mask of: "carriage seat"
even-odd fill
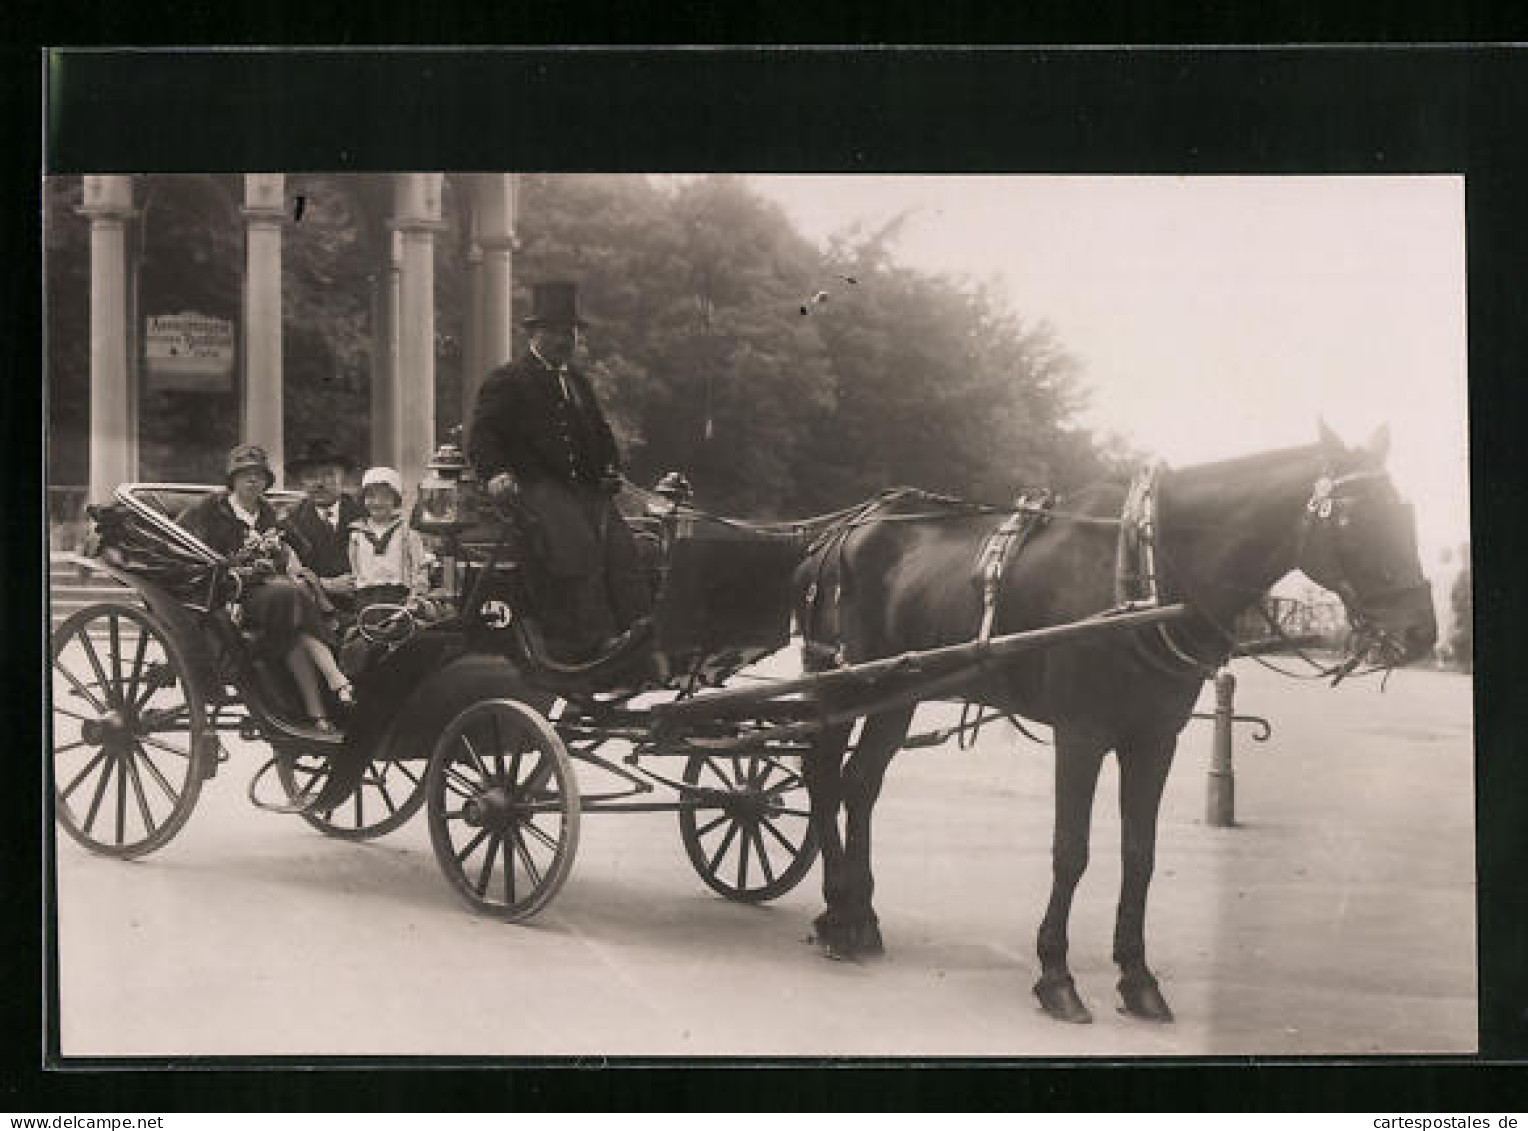
[[[147,505],[179,526],[183,517],[188,511],[221,488],[211,485],[146,483],[127,485],[126,490],[134,499]],[[301,492],[285,490],[271,490],[266,496],[280,520],[286,518],[304,497]]]

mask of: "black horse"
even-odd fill
[[[1075,1023],[1091,1020],[1069,972],[1067,928],[1073,893],[1087,865],[1092,804],[1102,759],[1112,749],[1119,757],[1122,877],[1113,948],[1124,1009],[1143,1018],[1173,1019],[1145,957],[1144,916],[1153,867],[1159,804],[1180,732],[1189,720],[1205,679],[1227,659],[1234,644],[1230,626],[1279,579],[1296,568],[1341,598],[1354,631],[1349,660],[1391,667],[1426,654],[1437,637],[1431,594],[1418,562],[1413,517],[1382,469],[1389,437],[1383,428],[1363,449],[1349,449],[1322,424],[1320,443],[1160,473],[1151,530],[1128,523],[1145,548],[1129,560],[1154,564],[1155,598],[1190,606],[1185,621],[1018,655],[993,666],[960,693],[984,704],[1050,725],[1055,743],[1053,886],[1037,940],[1042,973],[1033,990],[1049,1015]],[[983,508],[920,497],[897,498],[856,523],[832,546],[836,600],[823,594],[824,549],[797,570],[798,615],[809,641],[829,602],[837,656],[808,644],[807,666],[814,670],[971,640],[984,616],[983,594],[972,567],[1002,518]],[[878,953],[883,947],[872,902],[871,829],[873,810],[888,763],[907,737],[912,706],[871,716],[852,751],[848,723],[825,730],[804,765],[823,862],[824,911],[815,922],[817,941],[837,956]],[[1001,634],[1078,621],[1121,603],[1120,552],[1124,484],[1090,487],[1052,510],[1001,572],[992,631]]]

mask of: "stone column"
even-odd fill
[[[383,260],[379,266],[375,349],[376,359],[373,374],[369,463],[397,467],[399,425],[397,416],[399,371],[399,279],[402,239],[397,231],[389,231]]]
[[[129,349],[126,225],[133,217],[131,177],[122,175],[84,177],[82,213],[91,219],[89,476],[88,497],[91,502],[108,501],[117,485],[137,478],[136,392],[137,383]]]
[[[442,225],[440,208],[442,173],[400,174],[395,181],[395,228],[401,239],[398,299],[398,377],[393,386],[397,399],[397,464],[410,496],[424,474],[436,443],[435,394],[434,237]]]
[[[243,298],[243,373],[240,442],[259,444],[266,449],[280,486],[284,472],[281,254],[282,250],[282,225],[286,215],[283,174],[245,174],[246,261]]]
[[[483,255],[478,239],[478,223],[476,205],[470,203],[471,217],[467,258],[467,303],[463,318],[462,403],[462,423],[464,431],[470,421],[471,409],[484,372],[482,359]]]
[[[512,359],[513,310],[512,301],[517,179],[515,174],[483,174],[475,179],[474,210],[477,217],[478,243],[482,251],[482,300],[475,312],[479,320],[477,367],[469,382],[464,380],[463,404],[464,419],[469,420],[476,393],[487,373]]]

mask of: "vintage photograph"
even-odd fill
[[[1103,1058],[1472,1054],[1478,1045],[1464,177],[1452,175],[1145,175],[458,171],[322,172],[54,173],[43,188],[51,731],[59,1052],[66,1058],[262,1057]]]

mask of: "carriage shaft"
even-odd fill
[[[966,642],[837,668],[762,687],[725,690],[652,707],[655,722],[660,724],[696,717],[717,717],[736,709],[798,693],[819,693],[850,685],[862,685],[895,676],[943,675],[946,668],[957,667],[957,676],[966,677],[989,660],[1041,648],[1069,643],[1180,619],[1189,611],[1186,605],[1176,604],[1159,608],[1100,615],[1080,621],[994,637],[987,641]],[[918,689],[918,697],[926,697],[927,685]]]

